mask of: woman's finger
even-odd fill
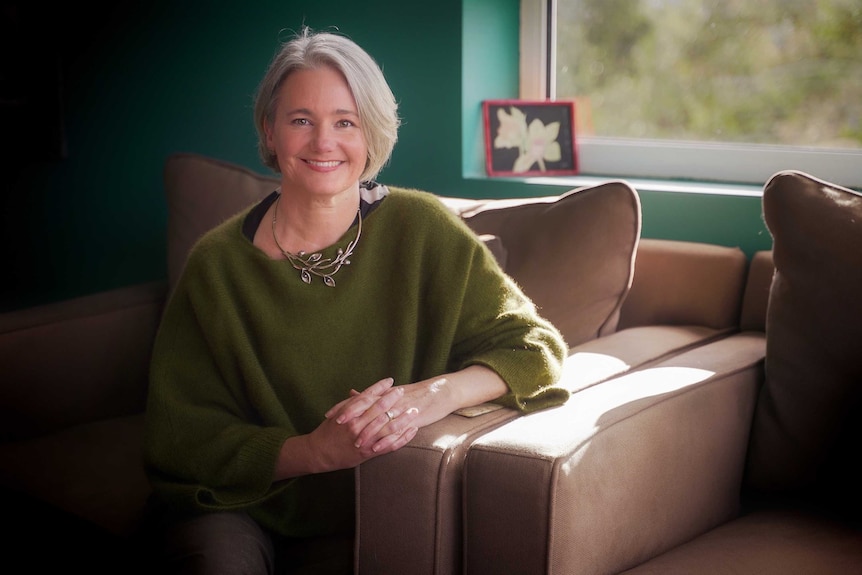
[[[352,389],[350,391],[350,397],[337,403],[323,415],[327,418],[331,418],[338,414],[337,423],[343,423],[368,409],[374,402],[376,397],[390,389],[394,383],[394,379],[390,377],[380,380],[362,392]],[[364,401],[351,409],[349,413],[341,413],[347,405],[353,406],[353,401],[358,397],[362,397]]]
[[[403,411],[395,405],[402,397],[403,393],[401,388],[395,388],[392,393],[387,394],[380,398],[376,404],[365,413],[368,417],[358,418],[355,422],[359,431],[355,445],[358,449],[367,443],[375,441],[385,435],[401,432],[415,417],[419,411],[413,407]]]
[[[393,433],[385,436],[375,443],[372,447],[372,451],[376,454],[381,454],[396,451],[411,441],[415,436],[418,431],[417,427],[414,426],[406,428],[398,433]]]
[[[389,384],[377,388],[370,392],[366,390],[354,397],[349,398],[340,410],[335,419],[337,423],[342,424],[365,415],[379,402],[386,397],[387,399],[382,410],[375,410],[373,415],[378,415],[390,407],[403,394],[403,390],[399,387],[393,388],[391,377],[386,380],[380,380]],[[361,424],[361,426],[367,425],[371,418],[367,418]]]
[[[377,396],[382,394],[392,387],[394,383],[394,379],[391,377],[387,377],[376,382],[361,392],[360,395],[372,395]]]

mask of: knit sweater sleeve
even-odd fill
[[[463,323],[472,333],[455,349],[458,354],[463,347],[471,348],[460,362],[461,367],[476,364],[485,365],[499,374],[509,387],[509,392],[495,402],[528,413],[560,405],[569,398],[569,392],[558,385],[567,348],[559,331],[538,313],[534,305],[508,275],[489,272],[487,268],[496,268],[496,262],[488,260],[488,255],[482,250],[477,250],[476,262],[466,287],[464,308],[469,309],[484,310],[488,315],[466,313]],[[499,287],[495,295],[489,297],[489,288],[496,279]],[[481,344],[476,340],[483,337]]]
[[[151,482],[158,493],[177,507],[188,509],[240,509],[261,502],[288,485],[272,485],[272,475],[280,447],[289,436],[295,434],[286,420],[283,426],[261,425],[261,415],[251,405],[242,381],[236,374],[249,371],[248,367],[236,365],[238,361],[254,362],[254,354],[226,347],[242,348],[246,342],[240,335],[241,311],[233,308],[213,277],[218,271],[220,259],[233,257],[228,242],[217,242],[220,231],[203,239],[191,254],[184,273],[166,307],[152,352],[145,432],[145,462]],[[219,332],[233,332],[229,338]]]
[[[435,284],[437,288],[425,294],[429,305],[451,310],[452,317],[458,317],[452,344],[450,368],[456,370],[475,364],[484,365],[499,374],[509,387],[509,392],[495,402],[527,413],[559,405],[569,399],[569,392],[558,384],[567,350],[563,337],[555,326],[541,315],[532,301],[502,269],[488,248],[466,224],[435,199],[422,208],[424,222],[438,220],[442,229],[432,232],[433,240],[426,248],[428,266],[437,270],[429,275],[446,280]]]

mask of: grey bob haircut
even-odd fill
[[[286,78],[294,71],[329,66],[339,71],[346,80],[357,106],[363,135],[366,141],[368,153],[365,169],[360,177],[361,181],[373,180],[389,160],[396,141],[400,121],[395,98],[379,66],[369,54],[353,41],[343,35],[327,32],[316,33],[304,26],[301,31],[282,45],[270,63],[256,93],[254,107],[254,119],[258,137],[258,152],[264,164],[276,172],[280,172],[277,157],[267,146],[264,126],[274,122],[279,88]]]

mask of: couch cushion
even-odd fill
[[[840,523],[829,521],[818,515],[806,515],[797,511],[784,510],[753,513],[724,524],[693,540],[632,569],[625,571],[619,575],[692,575],[771,574],[845,574],[858,573],[862,562],[862,546],[859,534]]]
[[[784,171],[773,176],[765,186],[763,196],[764,219],[773,239],[774,274],[767,311],[766,330],[767,335],[766,380],[761,390],[753,424],[747,471],[748,495],[757,498],[792,497],[839,512],[852,514],[862,522],[862,475],[858,463],[859,446],[862,442],[862,359],[862,194],[796,171]]]
[[[168,211],[167,247],[169,288],[173,288],[179,278],[192,245],[207,231],[246,207],[251,205],[276,189],[280,184],[280,180],[273,176],[263,176],[243,167],[196,154],[181,153],[171,155],[166,161],[163,174]]]
[[[506,251],[506,271],[535,303],[542,314],[561,330],[570,347],[615,331],[621,306],[631,285],[635,253],[641,232],[641,206],[636,190],[623,181],[611,181],[602,184],[571,190],[559,196],[530,198],[483,200],[443,199],[477,233],[499,236]]]
[[[0,443],[0,486],[25,493],[102,527],[108,532],[123,536],[133,535],[143,515],[146,501],[151,491],[144,469],[141,448],[143,436],[144,414],[136,414],[131,416],[102,420],[67,428],[56,433],[24,441]]]

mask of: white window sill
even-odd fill
[[[738,184],[664,180],[654,179],[642,179],[620,176],[609,175],[605,176],[582,175],[546,177],[538,176],[512,177],[493,177],[481,175],[466,176],[466,179],[486,182],[496,180],[523,184],[528,186],[535,185],[561,187],[563,191],[575,188],[595,185],[612,180],[624,180],[640,192],[654,191],[661,192],[752,197],[760,197],[762,193],[762,186]]]

